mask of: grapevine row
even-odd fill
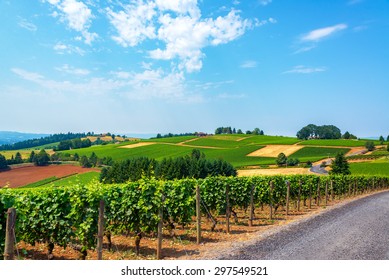
[[[0,256],[4,247],[5,227],[5,213],[9,207],[15,207],[17,212],[16,235],[17,241],[24,241],[31,244],[44,243],[63,247],[76,246],[83,252],[96,246],[99,200],[105,200],[106,235],[128,233],[136,234],[141,232],[146,233],[156,232],[159,220],[158,211],[163,207],[165,220],[170,224],[179,224],[184,225],[191,222],[196,210],[195,203],[195,186],[200,186],[201,198],[205,207],[201,208],[204,214],[211,213],[215,216],[226,213],[226,191],[228,187],[230,211],[234,212],[238,208],[246,210],[250,204],[250,199],[252,190],[255,205],[267,205],[271,202],[275,209],[279,206],[285,204],[287,188],[286,181],[290,183],[290,200],[304,200],[326,195],[326,189],[334,198],[379,189],[388,188],[389,178],[372,176],[336,176],[320,177],[313,175],[292,175],[290,176],[234,177],[209,177],[201,180],[187,179],[168,181],[162,181],[154,179],[142,179],[138,181],[125,184],[106,185],[95,183],[86,186],[74,185],[76,186],[29,189],[0,189]],[[270,181],[275,188],[270,193]]]

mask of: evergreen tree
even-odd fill
[[[33,163],[35,158],[35,156],[36,156],[34,151],[33,150],[30,154],[28,161],[28,162]]]
[[[385,141],[384,137],[381,135],[379,139],[381,146]]]
[[[338,153],[336,156],[336,157],[331,166],[332,170],[331,169],[330,174],[340,174],[347,175],[351,174],[350,169],[349,171],[349,166],[348,162],[343,153]]]
[[[21,155],[20,152],[17,152],[14,159],[14,163],[17,164],[23,163],[23,160]]]
[[[375,149],[375,145],[373,141],[368,141],[365,143],[365,147],[366,147],[368,151],[373,151]]]
[[[81,166],[87,168],[91,167],[91,165],[88,159],[84,154],[80,159],[80,161],[79,161]]]
[[[8,166],[6,158],[1,153],[0,156],[0,170],[3,170],[8,169]]]

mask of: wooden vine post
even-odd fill
[[[333,181],[332,179],[330,183],[331,185],[330,184],[331,192],[331,201],[334,201],[335,197],[334,186],[333,185]]]
[[[226,233],[229,234],[230,232],[230,211],[229,194],[229,187],[227,184],[226,189]]]
[[[318,182],[317,191],[316,204],[319,208],[320,204],[320,179]]]
[[[104,200],[100,200],[99,209],[98,227],[98,231],[97,250],[97,254],[98,260],[102,260],[103,243],[104,231],[104,211],[105,205]]]
[[[158,213],[159,219],[158,227],[157,240],[157,256],[156,254],[157,259],[161,259],[162,255],[162,248],[163,230],[163,209],[164,195],[162,195],[162,201],[161,206],[159,209],[159,215]]]
[[[325,206],[327,206],[328,202],[328,182],[327,180],[325,187]]]
[[[197,184],[196,189],[196,218],[197,232],[197,236],[196,241],[197,239],[197,244],[200,244],[201,240],[201,212],[200,203],[201,199],[200,194],[200,188]]]
[[[270,220],[274,219],[273,218],[273,193],[274,185],[272,180],[270,183],[270,190],[269,188],[270,192],[269,194],[270,206]]]
[[[302,181],[300,179],[299,184],[298,194],[297,207],[297,211],[300,212],[300,208],[301,194],[302,185]]]
[[[16,208],[9,208],[7,212],[6,231],[5,241],[4,260],[13,260],[14,258],[14,250],[15,238],[14,240],[15,234],[16,213]]]
[[[251,189],[250,200],[250,207],[249,222],[249,226],[251,227],[253,226],[254,214],[254,197],[255,185],[253,184]]]
[[[289,205],[290,189],[290,182],[288,181],[286,181],[287,188],[286,201],[286,216],[290,215],[289,214]]]
[[[310,183],[309,185],[309,209],[311,209],[312,205],[312,187]]]

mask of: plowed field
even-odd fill
[[[34,166],[29,166],[17,168],[6,171],[0,172],[0,188],[8,184],[9,187],[14,188],[22,186],[42,180],[54,176],[59,178],[70,175],[84,173],[89,172],[94,169],[88,168],[83,168],[79,166],[67,165],[51,165],[47,166],[40,166],[42,167]]]

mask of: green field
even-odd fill
[[[334,157],[340,152],[345,154],[351,149],[345,148],[334,148],[312,147],[304,147],[290,156],[290,158],[298,158],[301,162],[305,162],[309,161],[314,162],[329,157]]]
[[[144,140],[141,141],[144,142],[156,142],[167,143],[171,143],[175,144],[179,143],[193,139],[197,138],[199,137],[193,136],[177,136],[177,137],[159,138],[155,138]]]
[[[361,147],[365,146],[366,142],[370,140],[352,140],[336,139],[332,140],[312,139],[313,140],[308,140],[300,142],[299,145],[314,146],[330,146],[351,147]],[[375,145],[379,145],[379,141],[374,141]]]
[[[61,179],[54,176],[49,178],[44,179],[40,181],[36,182],[20,187],[21,188],[41,188],[57,186],[65,186],[72,185],[81,184],[81,185],[89,183],[94,180],[98,182],[100,173],[95,171],[91,171],[93,172],[90,172],[68,176]]]
[[[372,162],[370,162],[352,163],[350,165],[350,170],[353,175],[372,175],[389,176],[389,160],[387,159],[383,159]]]

